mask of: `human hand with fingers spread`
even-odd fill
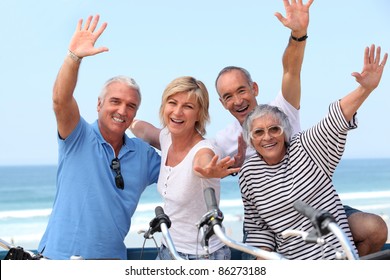
[[[240,134],[237,140],[238,140],[237,149],[237,153],[238,154],[234,155],[234,165],[231,167],[241,167],[243,164],[245,160],[247,145],[244,140],[242,134]]]
[[[286,14],[284,18],[281,13],[277,12],[276,11],[275,15],[281,23],[292,31],[292,34],[298,37],[304,36],[307,32],[309,21],[309,11],[310,7],[314,0],[310,0],[304,5],[302,0],[295,1],[297,0],[288,1],[290,0],[283,0]]]
[[[83,26],[83,19],[79,20],[74,34],[69,45],[69,51],[78,58],[81,59],[87,56],[91,56],[99,53],[108,51],[108,47],[95,47],[95,43],[107,27],[107,23],[105,22],[96,30],[99,20],[100,16],[96,15],[95,17],[89,16]]]
[[[205,166],[194,165],[194,171],[198,172],[202,177],[207,178],[222,178],[235,173],[238,173],[240,169],[239,167],[235,168],[231,168],[234,164],[235,159],[228,156],[218,161],[219,156],[215,155],[214,155],[211,161]]]
[[[381,48],[379,45],[375,50],[375,45],[373,44],[369,47],[365,47],[364,58],[364,64],[363,69],[361,73],[355,72],[352,73],[358,83],[364,88],[371,91],[377,87],[381,79],[383,72],[388,56],[387,52],[380,63],[381,53]]]
[[[388,58],[388,54],[386,53],[381,62],[381,49],[378,45],[377,49],[373,43],[370,47],[366,47],[364,53],[364,60],[363,69],[361,73],[355,72],[352,73],[359,85],[357,88],[340,100],[340,106],[342,110],[344,116],[347,121],[350,121],[354,115],[367,98],[379,84],[383,73],[384,67]]]

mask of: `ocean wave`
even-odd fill
[[[390,191],[377,191],[373,192],[362,192],[344,193],[339,193],[340,198],[343,199],[355,200],[356,199],[368,199],[383,198],[390,197]]]
[[[23,210],[3,211],[0,212],[0,220],[3,219],[9,219],[14,218],[16,219],[21,218],[19,219],[26,218],[32,218],[45,217],[49,217],[51,213],[52,209],[48,208],[50,209],[35,209]]]
[[[136,210],[136,214],[138,212],[145,212],[154,211],[157,206],[159,206],[163,207],[164,206],[160,203],[140,203],[137,208]],[[241,199],[232,199],[228,200],[221,200],[220,203],[220,207],[242,207],[243,205],[243,204]]]
[[[142,203],[138,204],[138,205],[136,209],[136,212],[143,212],[150,211],[154,211],[157,206],[161,206],[162,207],[161,203]]]
[[[386,198],[390,198],[390,191],[375,191],[373,192],[362,192],[340,193],[339,196],[344,201],[348,200],[347,204],[361,210],[374,210],[390,208],[390,204],[381,202]],[[52,209],[50,208],[43,209],[14,210],[8,211],[0,211],[0,220],[11,219],[44,218],[50,216]],[[152,212],[145,215],[148,217],[153,218],[155,208],[158,206],[162,206],[161,201],[155,203],[151,202],[144,203],[142,200],[136,209],[135,216],[139,214],[143,215],[147,212]],[[220,201],[220,207],[222,211],[230,211],[230,208],[236,208],[243,209],[243,204],[241,199],[224,199]]]

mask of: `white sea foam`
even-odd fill
[[[340,193],[339,195],[341,199],[347,199],[351,200],[358,199],[367,199],[384,198],[389,197],[390,199],[390,191],[377,191],[373,192],[362,192],[344,193]]]
[[[137,207],[136,212],[143,212],[150,211],[154,211],[157,206],[162,206],[162,204],[160,203],[139,203]]]
[[[362,203],[363,201],[380,199],[382,200],[390,197],[390,191],[376,191],[374,192],[363,192],[341,193],[339,194],[341,199],[344,201],[348,200],[348,204],[352,204],[350,203],[353,202],[353,207],[362,210],[368,210],[390,208],[390,203],[384,203],[366,204]],[[38,218],[41,217],[49,217],[51,213],[52,209],[47,208],[45,209],[34,209],[22,210],[0,211],[0,220],[9,219]],[[242,199],[225,199],[220,201],[220,208],[223,210],[229,210],[229,208],[243,208]],[[136,213],[147,212],[154,212],[154,209],[158,206],[162,206],[162,203],[140,203],[136,209]]]
[[[18,219],[19,218],[30,218],[45,217],[49,217],[51,213],[52,209],[31,209],[29,210],[22,210],[4,211],[0,212],[0,220],[3,219],[7,219],[14,218]]]
[[[163,207],[163,204],[161,203],[140,203],[137,208],[136,211],[137,212],[141,212],[154,211],[157,206],[159,206]],[[242,207],[242,200],[240,199],[231,199],[227,200],[221,200],[220,205],[220,207],[226,207],[224,208],[231,207]]]

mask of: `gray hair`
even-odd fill
[[[289,145],[292,134],[292,128],[289,120],[287,115],[278,107],[269,105],[263,105],[265,104],[256,106],[254,110],[249,114],[243,124],[243,137],[248,146],[249,145],[252,146],[251,139],[250,135],[253,121],[256,119],[267,115],[272,117],[278,121],[280,126],[282,126],[285,136],[285,145]]]
[[[253,81],[249,72],[245,69],[241,67],[235,66],[228,66],[224,68],[219,72],[219,73],[215,81],[215,86],[217,89],[217,84],[220,77],[224,74],[228,72],[234,71],[235,70],[239,71],[243,73],[249,85],[252,85],[253,83]]]
[[[111,78],[104,83],[106,84],[104,84],[100,94],[99,97],[102,100],[104,100],[105,96],[107,93],[107,89],[109,85],[115,82],[118,82],[127,85],[128,87],[133,89],[137,91],[139,98],[140,102],[139,103],[140,106],[141,102],[141,93],[139,85],[136,82],[133,78],[127,76],[121,75],[119,75]]]

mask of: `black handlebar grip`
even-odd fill
[[[155,213],[156,217],[162,215],[164,215],[164,211],[162,207],[161,206],[157,206],[155,209]]]
[[[311,220],[314,218],[318,211],[306,203],[300,200],[296,200],[293,206],[297,211]]]
[[[218,207],[215,194],[215,190],[212,188],[206,188],[204,191],[204,195],[207,208],[208,211],[215,210],[213,209],[218,209]]]

